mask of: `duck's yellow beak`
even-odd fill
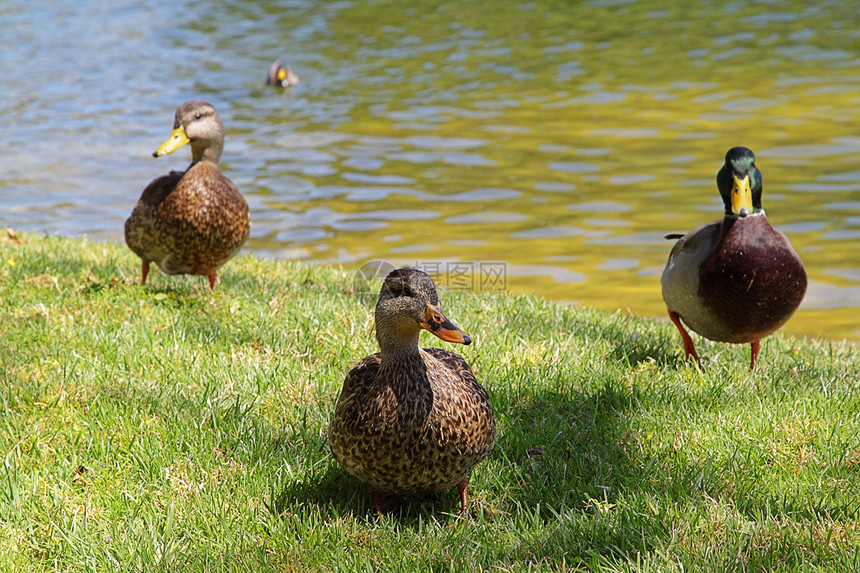
[[[169,154],[189,143],[190,141],[185,132],[184,128],[181,126],[175,129],[167,140],[157,148],[153,154],[154,157],[158,157]]]
[[[279,68],[277,72],[277,80],[281,81],[285,79],[287,75],[287,72],[285,68]]]
[[[440,306],[435,307],[428,302],[426,312],[423,320],[419,322],[419,326],[427,330],[442,340],[454,343],[459,343],[467,345],[471,343],[471,338],[451,322],[444,314]]]
[[[731,195],[732,211],[735,215],[742,217],[751,214],[753,210],[751,189],[748,175],[741,179],[736,176],[732,176],[734,181]]]

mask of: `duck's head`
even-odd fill
[[[745,147],[734,147],[727,152],[724,164],[717,174],[717,185],[724,202],[726,215],[734,215],[740,217],[762,212],[761,202],[762,190],[762,176],[755,164],[755,157],[752,151]]]
[[[386,278],[380,292],[375,312],[377,338],[383,351],[389,347],[416,344],[421,329],[427,330],[442,340],[455,343],[470,344],[472,340],[445,316],[440,305],[435,285],[430,276],[420,270],[408,268],[393,270]]]
[[[218,163],[223,147],[224,129],[218,114],[212,105],[202,100],[191,100],[181,105],[176,111],[173,132],[167,140],[154,151],[153,156],[158,157],[169,154],[189,143],[192,147],[192,161],[196,162],[204,158]]]
[[[285,68],[282,64],[282,60],[278,58],[270,67],[267,73],[266,84],[281,87],[291,87],[299,84],[300,81],[298,77],[288,64]]]

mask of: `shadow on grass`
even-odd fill
[[[675,366],[679,363],[676,349],[676,341],[671,335],[667,335],[664,328],[653,320],[637,318],[631,315],[622,316],[618,315],[611,321],[600,325],[596,335],[601,338],[612,342],[616,345],[611,354],[612,358],[626,363],[633,367],[644,362],[654,362],[659,366]]]
[[[482,474],[482,481],[496,512],[509,515],[508,520],[514,523],[531,522],[530,531],[519,544],[506,548],[507,559],[514,561],[549,562],[586,565],[595,557],[635,559],[637,555],[651,551],[668,540],[668,526],[655,515],[620,516],[617,506],[619,500],[640,487],[649,489],[647,476],[649,469],[635,450],[636,430],[630,423],[642,397],[638,389],[625,387],[615,381],[608,381],[590,391],[562,393],[542,390],[526,394],[496,397],[503,424],[490,465]]]
[[[559,513],[573,510],[591,516],[599,505],[611,503],[631,477],[628,432],[618,418],[639,399],[631,392],[610,384],[591,394],[574,394],[571,398],[549,393],[521,396],[496,396],[494,400],[500,430],[493,455],[478,466],[470,481],[470,516],[517,513],[521,508],[536,508],[540,518],[548,522],[557,518]],[[330,456],[325,440],[306,445],[305,453],[317,459],[312,471],[288,482],[272,493],[269,509],[274,515],[282,515],[297,506],[312,505],[340,516],[368,519],[375,513],[367,485],[346,473]],[[382,496],[386,514],[403,526],[413,528],[430,520],[451,523],[460,508],[456,487],[443,493],[411,496]],[[641,540],[628,545],[631,551],[642,550]]]
[[[670,400],[695,401],[690,392],[661,396],[658,390],[643,390],[618,379],[616,372],[593,375],[583,371],[581,379],[561,379],[539,387],[493,385],[492,397],[500,429],[494,454],[478,466],[471,479],[471,516],[480,528],[503,528],[509,538],[467,533],[469,543],[451,549],[450,559],[468,559],[467,548],[500,563],[552,563],[586,567],[594,561],[634,561],[677,544],[675,527],[711,527],[707,513],[720,499],[751,521],[763,523],[788,515],[803,515],[814,522],[823,515],[844,520],[856,515],[842,496],[823,496],[812,505],[795,496],[779,499],[761,493],[755,482],[771,470],[737,452],[732,460],[715,460],[704,451],[700,461],[691,461],[689,453],[649,443],[636,427],[647,403]],[[343,471],[330,455],[318,410],[310,421],[299,416],[290,424],[268,422],[255,413],[254,403],[236,399],[235,405],[224,403],[207,414],[216,418],[203,428],[217,427],[219,434],[207,439],[250,467],[263,466],[258,471],[272,478],[265,505],[275,520],[308,513],[326,522],[343,519],[372,524],[376,519],[367,486]],[[414,532],[426,532],[427,524],[452,524],[459,502],[454,489],[437,496],[385,497],[386,522]],[[778,561],[793,563],[796,556],[786,554],[778,543],[761,549],[739,531],[731,541],[738,547],[738,555],[722,554],[729,541],[717,541],[707,547],[710,555],[697,560],[687,553],[684,566],[693,569],[714,557],[743,568],[759,562],[765,570]],[[205,414],[206,394],[181,405],[169,392],[152,395],[146,404],[170,414],[165,404]],[[505,371],[505,382],[534,375],[526,369]]]
[[[313,471],[272,490],[267,507],[273,515],[280,517],[300,507],[315,506],[323,513],[327,512],[340,517],[348,516],[354,519],[367,520],[378,518],[370,493],[368,485],[349,474],[339,466],[329,452],[326,441],[313,445],[315,462]],[[382,502],[385,513],[383,518],[395,520],[399,525],[414,528],[429,521],[446,522],[456,519],[459,511],[459,498],[456,487],[447,492],[402,496],[382,494]]]

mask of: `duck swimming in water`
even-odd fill
[[[298,85],[301,82],[299,78],[288,64],[285,68],[282,64],[282,59],[277,59],[270,67],[267,73],[266,82],[267,85],[277,86],[286,88]]]

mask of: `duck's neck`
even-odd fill
[[[401,368],[405,365],[419,365],[424,363],[419,346],[420,329],[415,325],[399,323],[390,323],[386,321],[377,321],[376,333],[382,357],[382,366],[391,365],[397,365]]]
[[[420,330],[417,330],[413,333],[406,333],[400,332],[392,333],[378,332],[377,336],[383,360],[398,360],[409,359],[420,360],[419,337]]]
[[[218,167],[223,148],[223,142],[203,141],[191,141],[192,155],[192,160],[191,167],[201,162],[212,164]]]

